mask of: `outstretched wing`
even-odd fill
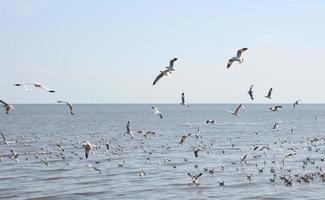
[[[242,53],[248,49],[249,48],[242,48],[238,50],[237,53],[236,57],[239,58],[241,57]]]
[[[236,59],[233,58],[229,59],[227,64],[227,68],[230,68],[232,64],[235,60]]]
[[[186,94],[182,93],[182,98],[181,96],[182,101],[182,104],[185,105],[185,95]]]
[[[164,75],[164,74],[162,71],[155,79],[153,83],[154,86]]]

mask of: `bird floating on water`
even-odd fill
[[[192,179],[192,183],[188,184],[190,185],[194,185],[198,186],[200,184],[198,180],[199,177],[203,175],[203,173],[201,173],[197,175],[193,175],[189,173],[187,173],[189,177],[190,176]]]
[[[94,147],[93,146],[89,141],[85,141],[83,144],[83,146],[85,150],[85,156],[87,160],[89,155],[90,150]]]
[[[240,58],[243,52],[247,50],[249,48],[242,48],[238,50],[237,53],[236,57],[233,57],[228,60],[227,68],[230,68],[233,63],[233,62],[238,61],[236,62],[241,63],[245,60],[242,58]]]

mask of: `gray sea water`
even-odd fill
[[[75,116],[70,115],[65,105],[16,105],[13,113],[9,115],[0,112],[0,128],[9,144],[5,144],[0,137],[0,199],[217,199],[325,199],[325,183],[320,176],[325,163],[321,160],[325,155],[324,137],[325,117],[325,105],[299,105],[296,109],[292,109],[292,105],[285,105],[280,112],[272,112],[268,109],[271,105],[246,105],[247,111],[236,117],[227,112],[235,109],[237,105],[191,105],[188,109],[179,105],[74,105]],[[179,144],[181,136],[189,132],[195,133],[200,127],[200,138],[188,138],[184,144]],[[89,158],[85,159],[82,143],[86,140],[97,146],[91,149]],[[199,179],[200,185],[188,185],[193,181],[186,173],[194,174],[204,173]],[[151,130],[157,134],[146,138],[136,132],[140,130]],[[131,122],[131,129],[134,133],[134,140],[125,134],[127,121]],[[163,114],[163,120],[153,114],[150,106],[157,106]],[[310,182],[304,181],[298,182],[299,177],[313,172],[313,178]],[[286,184],[280,177],[292,175],[292,186]],[[269,150],[253,150],[255,146],[268,145]],[[271,168],[274,168],[276,175],[275,182],[271,182]],[[20,154],[17,159],[11,158],[11,149]],[[287,153],[294,150],[296,154],[282,161]],[[200,148],[199,157],[194,157],[193,148]],[[272,128],[275,121],[283,121],[274,131]],[[240,158],[247,154],[246,162],[240,163]],[[215,120],[215,124],[205,124],[208,119]],[[139,174],[142,170],[146,173],[142,178]],[[224,180],[224,187],[218,184]],[[63,147],[64,151],[59,148],[58,144]],[[94,166],[102,172],[95,171]],[[109,149],[106,148],[106,141],[109,145]],[[251,174],[252,180],[247,179]],[[291,132],[293,126],[295,131]]]

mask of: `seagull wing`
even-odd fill
[[[164,75],[164,72],[161,72],[155,79],[153,83],[154,86]]]
[[[233,58],[229,59],[227,64],[227,68],[230,68],[232,64],[235,60],[236,59]]]
[[[248,49],[249,48],[242,48],[238,50],[237,53],[236,57],[239,58],[241,57],[242,53]]]
[[[182,98],[181,96],[182,101],[182,105],[185,105],[185,95],[186,94],[182,93]]]

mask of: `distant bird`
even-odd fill
[[[236,109],[234,112],[230,111],[229,112],[234,115],[237,116],[239,116],[239,112],[241,108],[245,110],[246,112],[246,109],[241,103]]]
[[[245,155],[240,158],[240,163],[242,163],[246,161],[247,155],[246,153]]]
[[[9,144],[8,143],[3,133],[1,132],[0,132],[2,137],[5,144]]]
[[[15,107],[7,103],[2,100],[0,100],[0,102],[5,109],[6,114],[9,114],[14,108]]]
[[[198,178],[204,174],[202,173],[201,173],[197,175],[193,175],[189,173],[187,173],[189,177],[190,176],[192,179],[192,186],[194,184],[195,185],[199,185],[199,183]]]
[[[192,136],[192,134],[191,133],[187,133],[187,134],[182,136],[181,139],[180,144],[183,144],[188,137]]]
[[[270,88],[268,94],[264,97],[271,99],[272,98],[272,94],[273,88]]]
[[[196,158],[197,156],[198,158],[198,152],[202,150],[200,149],[195,148],[193,152]]]
[[[94,147],[93,146],[89,141],[84,141],[83,146],[85,150],[85,155],[86,159],[88,159],[90,150]]]
[[[69,106],[71,116],[72,115],[74,115],[73,110],[72,104],[68,103],[70,102],[62,101],[57,101],[57,103],[63,103]]]
[[[298,104],[299,106],[299,104],[301,100],[301,99],[297,100],[293,105],[293,110]]]
[[[185,95],[183,91],[181,98],[181,101],[183,102],[179,103],[183,106],[188,107],[190,107],[186,104],[185,99]]]
[[[178,58],[174,58],[170,60],[169,66],[166,67],[167,71],[168,69],[170,73],[173,71],[175,71],[174,67],[174,63],[178,60]]]
[[[152,109],[154,113],[154,115],[159,115],[159,116],[161,120],[163,118],[162,114],[158,109],[157,107],[152,107]]]
[[[207,120],[206,123],[209,124],[214,124],[215,122],[215,120]]]
[[[282,121],[278,121],[274,123],[273,128],[274,129],[276,129],[278,125],[282,123]]]
[[[127,129],[126,133],[132,138],[133,138],[133,134],[131,130],[130,129],[130,123],[128,120],[126,128]]]
[[[150,136],[148,135],[155,135],[156,133],[151,131],[147,131],[145,132],[141,130],[140,130],[137,132],[141,134],[146,138]]]
[[[240,59],[241,56],[243,52],[247,50],[249,48],[242,48],[238,50],[237,53],[236,57],[233,57],[228,60],[227,68],[230,68],[233,63],[233,62],[238,61],[236,62],[241,63],[245,60],[242,58]]]
[[[32,85],[37,88],[39,88],[45,90],[50,93],[55,93],[55,90],[50,89],[47,87],[39,83],[35,82],[33,83],[18,83],[13,85],[18,86],[24,86],[25,88],[25,90],[30,90],[26,87],[29,85]]]
[[[274,112],[278,112],[281,107],[282,109],[282,106],[273,106],[275,107],[270,107],[269,109]]]
[[[253,83],[250,87],[250,88],[248,92],[249,96],[250,96],[251,100],[254,100],[253,91],[253,85],[254,87]]]
[[[11,156],[12,159],[17,159],[19,155],[20,154],[16,153],[13,149],[10,150],[12,154],[12,158]]]

